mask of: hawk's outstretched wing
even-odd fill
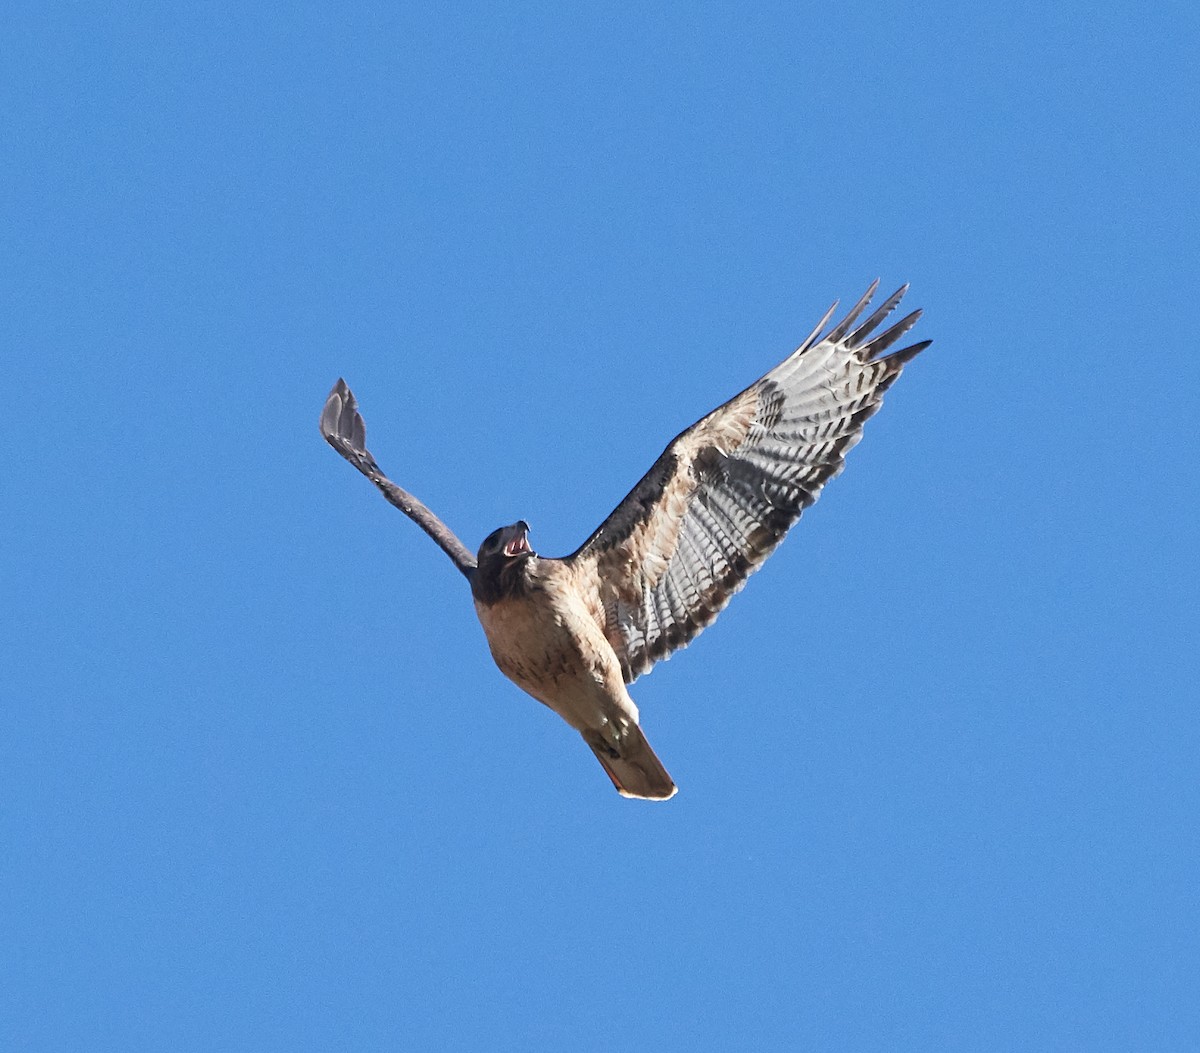
[[[907,291],[905,285],[855,329],[878,285],[876,281],[848,315],[822,337],[836,303],[797,351],[754,384],[680,434],[592,536],[568,560],[593,577],[603,605],[606,635],[618,655],[627,684],[689,641],[710,624],[842,466],[845,453],[859,441],[865,420],[878,409],[883,395],[907,362],[931,343],[925,341],[885,354],[919,319],[917,310],[872,339],[871,335]]]
[[[463,574],[469,577],[476,566],[476,559],[450,528],[416,497],[396,484],[383,473],[366,447],[366,428],[355,397],[343,379],[339,378],[327,397],[319,423],[321,434],[338,453],[371,481],[390,503],[405,513],[439,545]]]

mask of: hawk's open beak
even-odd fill
[[[527,539],[528,527],[521,523],[521,528],[518,534],[508,541],[505,546],[503,551],[506,556],[511,557],[525,553],[531,553],[532,551]]]

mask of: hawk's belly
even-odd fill
[[[637,721],[637,712],[625,690],[616,656],[595,622],[567,599],[555,596],[552,590],[538,590],[519,597],[506,598],[488,606],[476,601],[475,607],[497,666],[510,680],[553,710],[577,730],[599,729],[612,722]]]

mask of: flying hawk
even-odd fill
[[[842,467],[846,452],[859,441],[864,425],[907,362],[931,343],[927,340],[887,353],[921,316],[918,310],[872,337],[908,289],[902,286],[862,323],[857,324],[877,288],[877,280],[845,318],[824,334],[836,302],[799,349],[755,383],[678,435],[634,488],[577,551],[560,559],[541,556],[528,544],[529,525],[523,520],[490,533],[475,555],[423,503],[387,478],[366,448],[364,422],[346,382],[339,379],[327,399],[319,424],[324,438],[439,545],[467,579],[494,661],[507,677],[578,730],[622,796],[649,799],[670,799],[677,787],[644,736],[627,685],[707,627]]]

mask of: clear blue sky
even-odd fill
[[[673,5],[290,5],[15,4],[2,43],[0,341],[8,367],[0,583],[6,603],[0,676],[0,1047],[25,1051],[622,1050],[1192,1050],[1200,1046],[1197,389],[1197,18],[1192,5]],[[927,311],[916,335],[936,343],[907,370],[841,476],[711,630],[635,687],[646,727],[682,790],[667,806],[621,800],[573,733],[494,670],[463,583],[440,553],[322,442],[315,426],[325,392],[343,374],[360,397],[376,457],[475,546],[495,526],[525,517],[543,554],[569,552],[595,527],[676,432],[788,354],[835,297],[853,298],[877,275]]]

